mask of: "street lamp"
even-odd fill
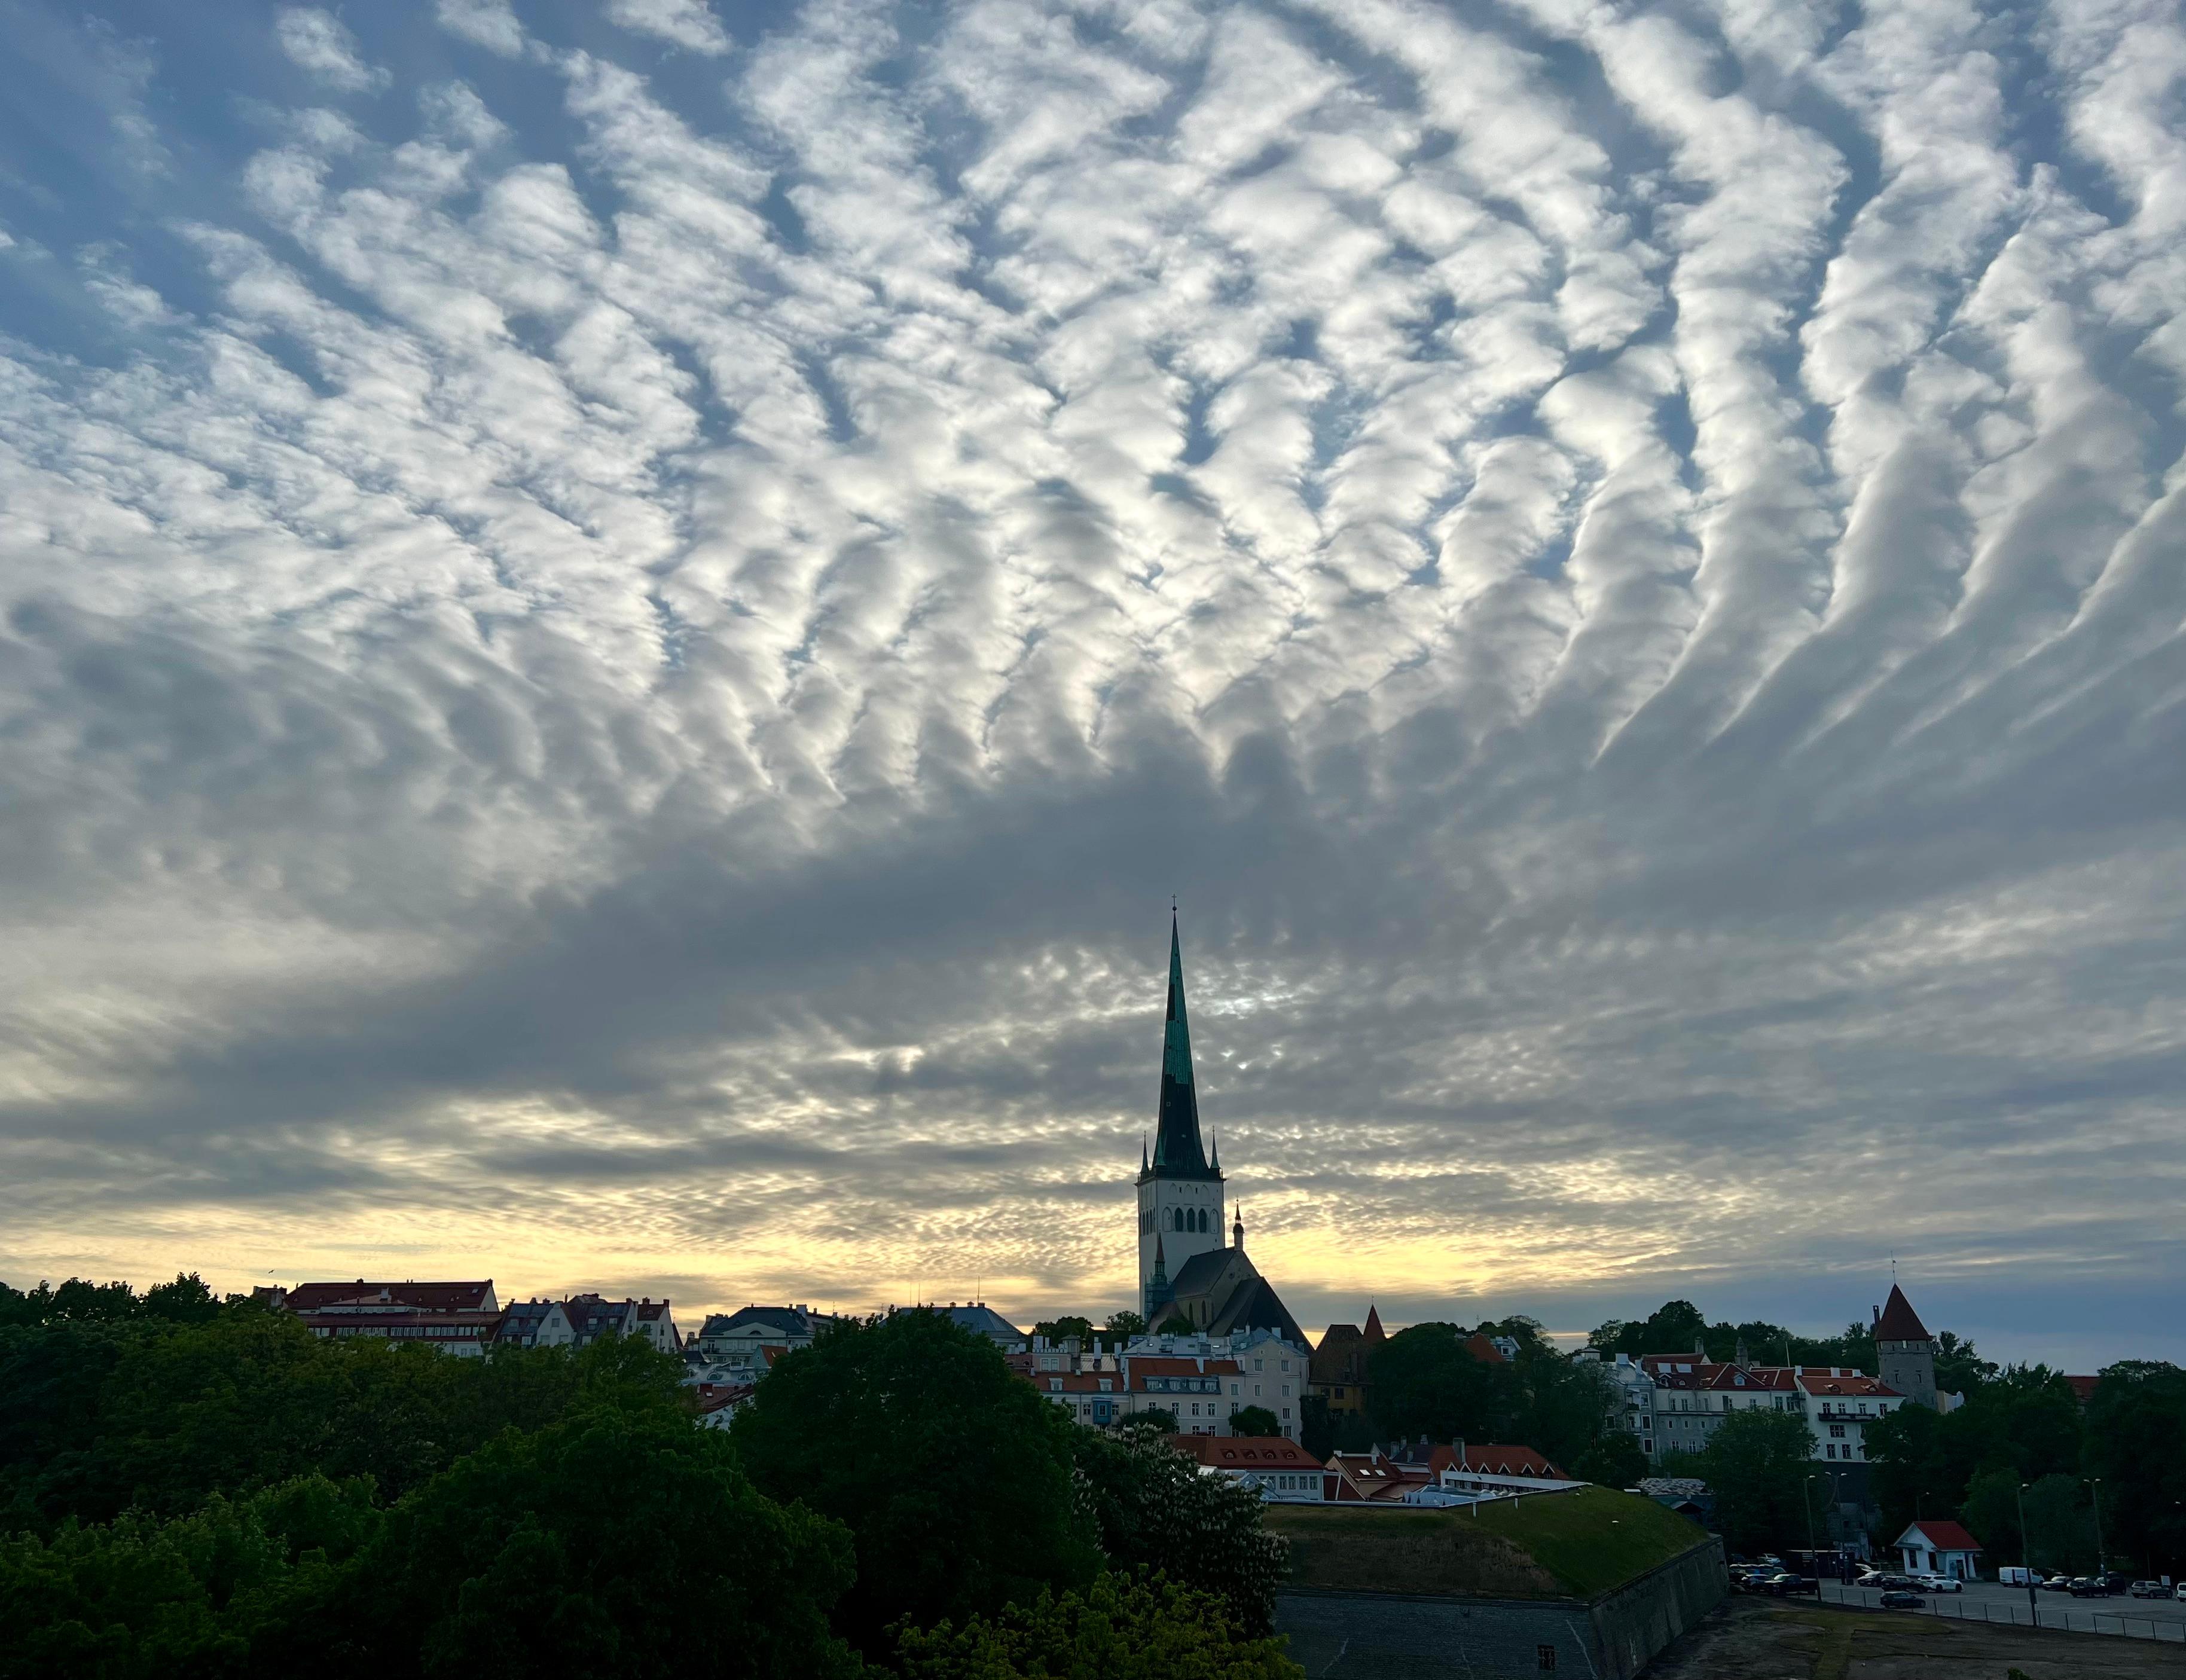
[[[2015,1481],[2015,1494],[2022,1543],[2022,1563],[2029,1600],[2031,1619],[2038,1627],[2038,1607],[2031,1560],[2031,1535],[2025,1519],[2023,1495],[2026,1484]]]
[[[1810,1473],[1802,1479],[1802,1505],[1805,1514],[1808,1532],[1810,1560],[1818,1560],[1818,1555],[1810,1496],[1810,1483],[1819,1478],[1819,1473]]]
[[[2104,1542],[2099,1505],[2099,1492],[2102,1478],[2088,1479],[2092,1489],[2092,1500],[2098,1537],[2099,1562],[2099,1572],[2107,1576],[2106,1551]]]

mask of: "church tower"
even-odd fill
[[[1137,1180],[1141,1310],[1151,1330],[1159,1327],[1173,1297],[1172,1281],[1192,1257],[1225,1246],[1224,1181],[1217,1156],[1212,1160],[1202,1145],[1195,1093],[1178,930],[1173,914],[1167,1008],[1155,1145],[1150,1157],[1142,1145],[1142,1165]]]

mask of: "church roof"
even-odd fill
[[[1931,1340],[1930,1335],[1899,1287],[1893,1283],[1889,1296],[1875,1325],[1874,1334],[1878,1341],[1925,1341]]]
[[[1208,1328],[1209,1335],[1229,1336],[1249,1330],[1269,1330],[1303,1349],[1309,1345],[1304,1333],[1266,1278],[1256,1275],[1235,1290]]]
[[[1202,1144],[1197,1106],[1178,929],[1173,915],[1167,1008],[1158,1103],[1158,1120],[1150,1171],[1156,1176],[1169,1178],[1212,1178],[1219,1171],[1210,1166]]]
[[[1239,1256],[1242,1252],[1224,1246],[1191,1256],[1176,1272],[1173,1282],[1174,1294],[1180,1297],[1188,1296],[1202,1291],[1213,1285],[1233,1257]]]

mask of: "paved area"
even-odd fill
[[[2186,1641],[2186,1604],[2172,1599],[2138,1599],[2124,1596],[2086,1600],[2037,1589],[2035,1607],[2040,1627],[2073,1631],[2113,1629],[2126,1621],[2136,1631],[2146,1626],[2155,1638],[2167,1641]],[[2032,1626],[2026,1588],[2007,1588],[1991,1582],[1968,1583],[1959,1593],[1923,1593],[1930,1606],[1943,1617]],[[1824,1582],[1821,1594],[1825,1600],[1878,1608],[1879,1590],[1842,1587],[1834,1582]]]
[[[1942,1619],[1899,1612],[1864,1612],[1735,1595],[1658,1657],[1646,1672],[1646,1680],[2003,1680],[2015,1668],[2031,1680],[2186,1680],[2186,1645]]]

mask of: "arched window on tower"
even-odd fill
[[[1202,1235],[1208,1230],[1208,1211],[1203,1207],[1197,1211],[1197,1230]]]

